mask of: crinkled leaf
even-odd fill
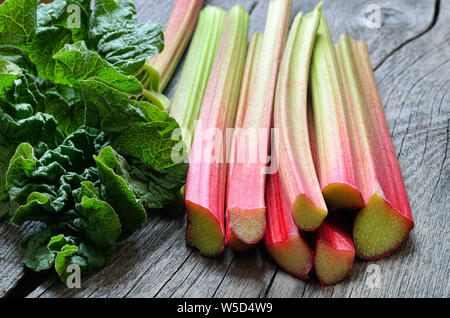
[[[0,98],[5,97],[5,93],[10,90],[13,86],[14,84],[14,80],[18,78],[21,74],[22,72],[20,68],[15,64],[7,60],[3,59],[0,58]]]
[[[35,68],[34,66],[29,59],[27,53],[21,49],[15,46],[11,45],[0,45],[0,58],[3,59],[7,60],[13,63],[32,74],[35,74]]]
[[[48,249],[47,245],[51,238],[53,229],[51,227],[47,227],[42,229],[37,232],[30,234],[21,241],[19,249],[24,256],[24,262],[27,267],[33,270],[38,272],[44,270],[50,269],[53,265],[55,260],[56,254]]]
[[[81,82],[81,88],[82,96],[86,106],[86,116],[88,124],[99,128],[107,134],[113,147],[122,155],[129,155],[153,166],[156,170],[161,171],[177,164],[172,159],[173,147],[181,142],[181,138],[172,138],[173,131],[179,127],[178,123],[164,111],[149,103],[130,100],[127,95],[97,81],[88,80]]]
[[[178,199],[180,189],[186,182],[188,163],[181,163],[163,170],[164,171],[156,171],[151,165],[140,162],[136,160],[132,160],[131,165],[128,169],[128,175],[127,180],[130,186],[146,207],[159,209],[167,206]]]
[[[81,81],[87,79],[92,79],[103,83],[116,89],[131,95],[139,95],[142,91],[142,86],[138,80],[133,76],[127,76],[123,74],[105,60],[98,54],[92,51],[88,50],[84,42],[80,41],[71,44],[67,44],[57,53],[53,57],[57,63],[58,67],[55,77],[55,82],[72,86],[76,85]]]
[[[27,43],[33,40],[37,23],[36,14],[37,0],[8,0],[0,6],[0,44],[14,45],[17,46],[22,47]]]
[[[119,0],[96,0],[94,8],[90,20],[90,27],[89,36],[92,43],[97,46],[97,51],[109,62],[123,71],[127,74],[135,74],[144,64],[146,59],[150,59],[156,54],[162,51],[164,44],[164,36],[162,26],[158,24],[149,23],[141,24],[135,19],[136,9],[133,3],[129,2],[123,2]]]
[[[55,269],[58,274],[63,282],[66,283],[68,278],[69,274],[67,271],[67,267],[71,264],[75,263],[72,259],[74,254],[78,251],[78,247],[75,245],[73,245],[65,244],[57,254],[56,256],[55,263]],[[84,262],[81,262],[82,267],[84,264],[85,266]]]
[[[99,177],[102,184],[102,198],[112,206],[119,217],[122,228],[121,238],[126,238],[134,232],[142,227],[146,220],[146,212],[141,202],[137,199],[125,180],[119,176],[120,170],[121,168],[114,151],[109,145],[100,152],[98,156],[94,156],[94,158],[98,168]]]
[[[73,41],[83,40],[83,39],[87,38],[88,26],[88,22],[90,14],[90,0],[54,0],[49,4],[41,3],[37,9],[37,23],[38,27],[47,27],[51,26],[60,27],[71,31]]]
[[[82,217],[76,220],[75,224],[80,230],[90,244],[95,246],[103,252],[104,254],[109,255],[114,251],[116,241],[119,237],[121,232],[121,224],[117,215],[112,207],[107,203],[99,199],[99,195],[92,182],[81,182],[83,196],[81,202],[77,203],[76,208]]]
[[[12,219],[13,222],[19,225],[28,220],[44,222],[48,223],[52,220],[60,218],[62,213],[73,205],[72,193],[80,187],[81,182],[86,181],[96,182],[99,178],[92,156],[98,152],[105,142],[104,137],[98,130],[86,127],[78,130],[66,138],[59,146],[52,150],[48,150],[38,159],[34,156],[32,146],[26,143],[21,144],[12,158],[6,176],[6,184],[10,198],[21,205],[16,211]]]
[[[45,79],[55,80],[55,75],[61,72],[60,67],[52,57],[55,54],[67,44],[72,42],[72,33],[68,30],[60,27],[51,26],[47,27],[40,27],[36,34],[35,40],[27,44],[25,50],[28,52],[30,60],[35,64],[39,76]]]

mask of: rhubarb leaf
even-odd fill
[[[102,184],[102,197],[112,206],[119,217],[122,225],[122,238],[126,238],[134,232],[142,227],[146,220],[146,212],[141,202],[136,199],[135,195],[123,178],[117,174],[122,171],[117,159],[116,154],[112,148],[109,146],[101,150],[98,156],[94,156],[94,159],[97,165],[100,179]]]
[[[82,197],[80,202],[76,204],[76,209],[83,216],[75,221],[75,225],[83,234],[87,240],[107,254],[111,254],[114,250],[116,241],[119,237],[121,232],[121,223],[118,216],[115,211],[107,202],[100,200],[99,192],[95,188],[94,184],[89,181],[81,182],[81,192]]]
[[[31,42],[34,38],[37,21],[36,15],[37,1],[35,0],[17,0],[11,1],[9,0],[0,6],[0,44],[7,44],[24,47],[26,43]]]
[[[70,31],[73,41],[76,41],[86,39],[88,35],[88,26],[90,13],[90,0],[53,0],[52,2],[40,4],[37,8],[37,23],[38,29],[41,27],[49,27],[51,26],[65,29]]]
[[[47,245],[52,235],[53,227],[46,227],[46,228],[28,235],[21,241],[19,249],[24,256],[24,262],[27,267],[37,272],[49,269],[52,267],[55,260],[56,254],[49,249]]]
[[[0,59],[0,97],[5,97],[5,93],[10,90],[13,86],[14,84],[14,80],[18,78],[21,74],[22,72],[20,68],[15,64],[9,61],[4,59]]]
[[[134,76],[126,76],[120,72],[95,52],[88,50],[84,42],[80,41],[73,44],[67,44],[53,57],[57,62],[57,72],[55,75],[55,83],[64,84],[71,86],[77,85],[80,81],[90,79],[98,81],[108,85],[118,90],[131,95],[139,95],[142,91],[142,86]]]
[[[162,51],[164,44],[164,36],[162,26],[158,24],[149,23],[141,24],[135,19],[136,9],[133,3],[119,0],[96,0],[89,24],[89,38],[93,45],[96,46],[98,52],[109,62],[127,74],[134,74],[142,67],[147,59],[151,59],[154,55]]]

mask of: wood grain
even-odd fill
[[[354,38],[368,42],[372,62],[395,147],[397,151],[416,223],[416,227],[398,252],[383,261],[365,262],[357,260],[348,280],[336,286],[322,288],[314,277],[305,283],[291,277],[278,268],[261,246],[244,254],[234,253],[227,249],[218,259],[207,259],[185,245],[185,219],[181,217],[172,219],[160,214],[151,215],[144,229],[120,244],[107,266],[97,273],[82,278],[82,289],[67,289],[53,276],[31,293],[29,297],[358,297],[398,296],[450,297],[449,264],[450,254],[449,247],[448,194],[450,190],[450,169],[448,144],[450,137],[450,106],[448,74],[450,54],[449,40],[450,0],[440,1],[439,19],[435,20],[436,1],[375,1],[380,5],[382,28],[368,29],[365,18],[367,6],[374,1],[353,1],[335,0],[324,2],[324,13],[328,19],[334,40],[343,32]],[[17,251],[18,242],[25,229],[18,230],[10,225],[0,224],[0,297],[16,285],[23,273],[20,256]],[[242,4],[251,14],[250,36],[254,31],[263,32],[268,0],[250,1],[235,0],[227,1],[212,0],[206,2],[228,8],[237,3]],[[136,0],[140,21],[150,20],[166,24],[174,1],[156,1]],[[309,12],[318,1],[308,0],[294,0],[292,16],[299,10]],[[165,92],[169,97],[173,95],[182,66],[179,67]],[[379,270],[380,284],[372,287],[374,270]],[[3,279],[5,273],[11,273],[7,281]]]

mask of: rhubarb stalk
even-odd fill
[[[204,0],[176,0],[164,34],[165,45],[163,51],[152,59],[151,64],[159,73],[159,84],[158,89],[160,92],[164,90],[182,56],[183,53],[187,46],[195,27],[199,12],[203,5]]]
[[[323,285],[330,285],[335,284],[343,280],[348,276],[353,264],[355,256],[355,250],[351,236],[351,232],[346,223],[341,219],[342,215],[334,215],[325,220],[319,228],[313,235],[315,260],[314,265],[315,271],[317,276]]]
[[[242,81],[234,128],[234,134],[238,134],[242,126],[248,103],[250,89],[257,73],[258,62],[262,44],[262,34],[255,33],[250,40]],[[227,243],[234,251],[244,251],[252,248],[255,244],[247,244],[239,240],[232,232],[229,223],[229,214],[227,209],[226,216],[226,237]],[[234,164],[237,160],[237,153],[238,151],[235,137],[233,139],[230,151],[227,176],[230,180],[231,174]],[[227,183],[229,186],[229,180]]]
[[[347,107],[345,109],[350,125],[352,148],[356,165],[357,177],[364,201],[365,206],[356,216],[353,228],[353,237],[358,255],[364,259],[377,259],[388,255],[398,248],[408,235],[414,225],[407,194],[394,148],[384,114],[370,62],[366,43],[354,41],[345,36],[341,36],[337,44],[337,55],[343,81]]]
[[[190,150],[196,123],[199,115],[204,95],[214,58],[222,31],[225,13],[222,9],[212,6],[208,6],[200,12],[198,23],[186,57],[182,72],[173,98],[169,113],[178,123],[182,130],[182,135],[188,151]]]
[[[303,239],[298,228],[293,221],[291,214],[291,208],[283,191],[281,186],[279,174],[275,173],[270,175],[268,180],[266,198],[267,196],[267,228],[265,238],[265,244],[266,248],[278,264],[286,271],[296,277],[303,279],[308,279],[308,274],[313,265],[314,257],[309,245]]]
[[[239,152],[250,155],[259,154],[257,160],[238,160],[233,167],[229,182],[227,197],[227,211],[231,230],[238,239],[248,244],[256,243],[263,237],[266,225],[265,212],[265,188],[267,163],[266,162],[269,149],[271,123],[272,125],[272,110],[279,65],[284,48],[289,24],[292,0],[286,0],[282,1],[272,0],[269,6],[261,50],[255,80],[251,87],[249,100],[242,125],[244,134],[240,133],[234,136],[237,140]],[[256,133],[257,141],[247,147],[245,140],[247,135],[252,132]]]
[[[278,145],[280,179],[288,201],[294,222],[300,229],[311,231],[319,227],[323,220],[327,215],[327,210],[318,181],[311,151],[308,131],[307,108],[307,91],[309,68],[313,48],[320,17],[321,4],[319,4],[313,12],[308,14],[303,17],[301,13],[296,16],[290,30],[287,44],[281,64],[275,100],[274,123],[275,128],[279,130],[279,147]]]
[[[227,170],[225,146],[226,142],[225,134],[227,128],[232,128],[234,123],[246,53],[249,21],[249,14],[240,6],[236,6],[227,12],[218,50],[216,54],[203,101],[190,156],[190,164],[187,179],[185,200],[188,214],[188,221],[186,238],[188,244],[197,247],[204,256],[214,256],[220,254],[224,247],[225,239],[224,217],[225,197]]]
[[[317,156],[317,167],[319,181],[326,204],[330,210],[343,209],[359,209],[363,207],[363,200],[357,185],[348,129],[349,124],[344,112],[345,99],[343,89],[342,82],[334,48],[325,18],[322,14],[313,52],[311,67],[311,89],[312,95]]]

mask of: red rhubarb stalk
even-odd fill
[[[311,65],[311,87],[313,106],[317,156],[317,168],[320,184],[325,201],[330,210],[343,209],[359,209],[363,207],[363,200],[357,185],[349,136],[348,121],[344,112],[345,98],[335,51],[333,46],[325,17],[321,15],[320,23],[314,47]]]
[[[354,41],[342,35],[337,44],[337,56],[343,80],[346,102],[346,112],[350,125],[352,149],[355,159],[358,182],[364,200],[365,206],[356,216],[353,228],[353,237],[358,255],[364,259],[377,259],[388,255],[398,248],[408,235],[414,225],[407,194],[394,147],[390,135],[370,62],[366,43]]]
[[[270,175],[268,180],[266,198],[267,196],[267,226],[265,238],[265,244],[266,248],[278,264],[286,271],[296,277],[303,279],[308,279],[308,274],[312,267],[314,259],[313,254],[309,246],[302,237],[298,228],[293,221],[291,214],[291,208],[282,189],[280,181],[279,174],[275,173]]]
[[[233,167],[229,182],[227,197],[227,210],[229,214],[230,228],[238,239],[248,244],[256,243],[263,237],[266,225],[265,212],[265,188],[267,164],[267,158],[270,140],[270,132],[272,121],[272,110],[279,65],[284,48],[289,24],[292,0],[272,0],[269,6],[264,35],[255,80],[251,87],[249,100],[242,125],[244,134],[238,134],[232,138],[238,138],[238,144],[239,152],[250,155],[258,154],[256,160],[238,160]],[[248,146],[246,141],[249,133],[254,133],[258,141],[252,142]]]
[[[258,62],[262,44],[262,34],[255,33],[250,40],[242,81],[234,128],[234,134],[238,134],[241,129],[248,103],[249,94],[251,85],[254,81],[257,71]],[[227,243],[234,251],[244,251],[252,248],[255,244],[247,244],[241,241],[235,236],[231,230],[229,222],[229,214],[227,209],[226,214],[226,237]],[[237,153],[238,151],[235,138],[233,138],[230,152],[227,175],[229,180],[231,176],[231,172],[234,164],[237,160]],[[229,181],[227,183],[229,186]]]
[[[275,128],[279,130],[280,137],[278,146],[280,178],[290,207],[295,224],[301,229],[311,231],[318,228],[327,214],[327,210],[318,181],[311,151],[308,131],[307,108],[307,90],[309,67],[320,16],[321,4],[312,12],[303,17],[300,13],[296,16],[290,31],[288,40],[281,64],[275,100],[274,123]]]
[[[225,240],[224,215],[227,168],[225,147],[226,141],[226,129],[233,127],[234,123],[246,53],[249,21],[249,15],[242,7],[236,6],[227,12],[218,50],[215,57],[202,105],[190,156],[190,164],[187,177],[185,201],[188,214],[188,221],[186,237],[188,244],[197,247],[204,256],[214,256],[220,254],[224,248]]]
[[[315,260],[314,267],[317,276],[323,285],[330,285],[335,284],[345,279],[348,275],[352,267],[355,256],[355,251],[352,239],[350,235],[351,231],[339,216],[334,217],[326,219],[314,234],[314,248]]]
[[[160,73],[159,84],[159,91],[163,91],[171,77],[176,67],[179,62],[184,51],[194,30],[195,26],[200,10],[203,6],[204,0],[176,0],[166,29],[164,33],[165,45],[164,49],[161,53],[156,55],[151,62],[151,65]]]

